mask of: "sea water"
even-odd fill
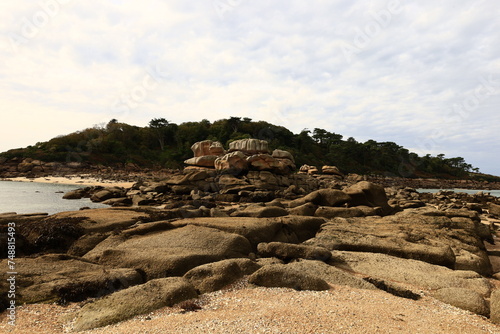
[[[456,189],[415,189],[420,193],[436,193],[440,191],[452,191],[458,193],[460,192],[470,194],[468,195],[473,195],[479,193],[477,192],[482,192],[485,194],[489,193],[491,195],[496,197],[500,197],[500,190],[485,190],[465,189],[458,189],[454,188]]]
[[[76,211],[83,207],[97,208],[108,207],[107,205],[92,202],[87,198],[76,200],[67,200],[62,198],[65,192],[77,189],[83,187],[80,185],[54,184],[47,183],[25,182],[0,181],[0,213],[9,212],[15,212],[19,214],[36,213],[45,213],[52,214],[65,211]]]

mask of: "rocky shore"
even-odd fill
[[[343,175],[333,166],[324,167],[321,173],[310,166],[300,168],[297,174],[292,154],[277,150],[270,152],[264,141],[242,140],[233,143],[227,152],[218,142],[205,141],[193,145],[194,157],[185,162],[190,166],[183,170],[140,177],[132,187],[102,186],[85,187],[63,195],[68,200],[84,197],[110,205],[109,208],[64,212],[49,216],[44,214],[18,215],[12,213],[0,215],[0,244],[7,244],[9,228],[14,222],[16,234],[17,305],[56,304],[63,316],[53,321],[66,331],[91,331],[96,328],[112,329],[116,324],[167,309],[191,313],[207,311],[217,302],[217,294],[231,294],[236,284],[241,286],[242,295],[250,288],[263,298],[285,288],[287,298],[321,298],[323,305],[336,309],[329,299],[343,291],[346,296],[363,295],[367,304],[355,306],[370,313],[370,296],[404,304],[398,317],[410,316],[411,310],[439,302],[463,313],[462,319],[474,314],[480,325],[464,325],[446,332],[481,332],[481,328],[500,333],[500,251],[496,250],[500,217],[500,199],[487,193],[471,195],[446,191],[423,194],[408,186],[390,185],[357,175]],[[7,324],[11,299],[2,294],[0,307],[3,312],[0,327],[7,332],[16,332],[16,328]],[[296,314],[311,307],[305,300],[304,307],[291,303],[288,311],[281,309],[279,314]],[[0,251],[2,269],[8,267],[7,248]],[[273,327],[269,324],[256,330],[243,327],[243,332],[260,333]],[[421,324],[414,328],[410,322],[406,330],[418,328],[425,333],[441,332],[432,328],[425,332]],[[1,280],[1,291],[8,291],[7,280]],[[201,333],[209,320],[197,322]],[[332,332],[327,329],[322,331],[311,327],[311,332]],[[224,332],[216,325],[211,332]],[[250,312],[244,303],[240,312]],[[414,325],[420,321],[412,317]]]

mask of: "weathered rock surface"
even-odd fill
[[[321,190],[314,191],[303,197],[290,202],[288,207],[292,208],[303,205],[307,203],[310,203],[321,206],[340,206],[351,201],[351,197],[343,191],[335,189],[319,189]]]
[[[206,140],[204,141],[194,143],[191,147],[191,149],[193,152],[195,159],[196,157],[211,156],[219,156],[224,154],[225,152],[223,147],[221,143],[217,141]]]
[[[385,191],[383,187],[374,183],[366,181],[361,181],[349,187],[344,189],[344,192],[348,194],[351,198],[350,202],[349,202],[351,206],[357,206],[364,205],[372,207],[381,207],[384,214],[388,214],[392,212],[393,208],[389,206],[387,197]]]
[[[213,155],[207,155],[205,156],[195,157],[185,160],[184,163],[188,165],[204,167],[210,168],[214,168],[215,166],[215,162],[218,157],[219,156]]]
[[[323,174],[336,175],[341,176],[342,178],[343,174],[336,166],[328,166],[326,165],[321,168]]]
[[[469,289],[452,287],[450,288],[443,288],[438,290],[433,293],[433,297],[443,302],[468,311],[487,317],[489,316],[490,312],[489,308],[484,298],[477,292]]]
[[[249,241],[242,236],[207,227],[191,225],[187,225],[175,229],[142,235],[117,235],[111,236],[102,242],[95,248],[83,257],[112,267],[134,268],[142,270],[148,279],[172,276],[181,276],[194,267],[207,263],[222,260],[228,258],[247,257],[252,250]]]
[[[490,319],[493,323],[498,324],[500,325],[500,289],[497,289],[492,292],[490,300]]]
[[[453,270],[445,267],[411,259],[404,259],[384,254],[360,252],[338,251],[334,251],[331,258],[328,263],[342,269],[367,275],[375,278],[399,282],[409,284],[430,290],[434,290],[451,287],[466,288],[475,291],[484,297],[490,296],[491,286],[488,280],[477,273],[472,271]]]
[[[251,205],[241,210],[239,210],[230,215],[233,217],[255,217],[259,218],[268,217],[276,217],[285,216],[289,214],[287,210],[283,208],[275,206],[267,206]]]
[[[269,153],[268,142],[264,140],[254,139],[240,139],[242,140],[237,140],[230,143],[228,152],[240,151],[248,155],[259,154],[263,153],[264,154]]]
[[[477,223],[468,218],[460,217],[460,219],[446,217],[446,212],[430,209],[422,210],[412,209],[391,216],[359,218],[334,218],[328,223],[324,224],[316,236],[306,244],[322,246],[332,250],[344,250],[382,253],[410,259],[414,259],[461,270],[473,270],[484,275],[491,275],[492,269],[482,241],[476,230]]]
[[[309,275],[316,276],[331,284],[344,285],[356,288],[374,290],[378,289],[374,285],[361,278],[352,275],[345,271],[325,263],[325,262],[313,260],[302,260],[289,263],[287,266],[301,272],[305,273]]]
[[[102,296],[127,287],[144,282],[141,276],[136,270],[125,268],[112,268],[88,262],[80,258],[59,254],[51,254],[32,258],[16,258],[16,270],[21,274],[17,276],[16,282],[17,286],[16,303],[35,303],[80,301],[90,297]],[[2,267],[7,268],[7,259],[0,261]]]
[[[321,206],[315,211],[315,215],[319,217],[329,218],[329,219],[337,217],[345,218],[360,217],[366,216],[363,211],[356,207],[349,208],[335,207],[327,207]]]
[[[257,249],[259,255],[263,257],[275,257],[287,261],[294,259],[304,259],[326,261],[331,258],[331,252],[326,249],[322,247],[318,247],[285,243],[279,242],[272,242],[268,243],[262,243],[258,244]]]
[[[278,159],[287,159],[291,161],[293,163],[295,163],[295,160],[293,156],[290,152],[282,150],[276,149],[272,151],[272,157]]]
[[[277,264],[265,266],[258,270],[249,277],[249,282],[256,285],[268,287],[279,287],[290,288],[301,291],[302,290],[313,290],[317,291],[326,290],[330,288],[329,284],[324,280],[318,277],[302,272],[287,265]]]
[[[103,189],[92,194],[91,198],[90,196],[91,201],[96,202],[101,202],[112,198],[116,198],[125,197],[126,195],[126,191],[124,188],[120,187],[107,187]]]
[[[144,314],[166,306],[170,306],[189,299],[197,298],[197,294],[193,286],[185,279],[178,277],[170,277],[152,280],[144,284],[132,287],[118,292],[97,301],[84,305],[76,314],[76,318],[74,326],[74,331],[81,331],[113,324],[133,317],[137,315]]]
[[[132,225],[138,221],[149,217],[148,213],[137,211],[131,209],[117,208],[105,208],[103,209],[96,209],[79,211],[63,212],[53,215],[49,218],[54,221],[71,219],[79,221],[78,226],[84,229],[85,232],[104,232],[127,227]]]
[[[489,203],[488,206],[489,213],[494,216],[498,218],[500,218],[500,205],[493,203]]]
[[[194,268],[188,271],[184,276],[195,288],[200,293],[206,293],[218,290],[234,282],[245,275],[250,275],[262,267],[255,262],[249,259],[229,259],[211,263],[205,264]]]
[[[247,158],[243,152],[239,151],[235,151],[218,158],[214,161],[215,169],[219,172],[224,173],[228,173],[237,175],[242,173],[248,170],[248,163]]]
[[[218,217],[185,219],[172,222],[172,225],[178,227],[191,225],[207,227],[244,236],[256,250],[258,243],[275,241],[299,243],[313,237],[321,225],[325,223],[324,219],[316,217],[288,216],[283,217],[269,218],[231,217],[232,218]]]

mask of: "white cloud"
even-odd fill
[[[0,98],[3,130],[0,134],[0,151],[31,144],[115,118],[142,126],[155,117],[164,117],[178,123],[206,118],[212,120],[233,116],[261,119],[289,127],[294,132],[319,127],[360,140],[394,141],[409,148],[418,148],[420,142],[433,141],[428,153],[444,153],[448,156],[460,156],[487,172],[500,174],[500,160],[490,153],[497,148],[499,92],[485,99],[459,117],[453,117],[453,106],[469,100],[485,77],[500,81],[499,7],[488,1],[479,1],[458,5],[453,0],[408,2],[400,0],[396,10],[391,12],[390,1],[326,1],[274,3],[231,1],[221,17],[211,2],[161,1],[157,0],[116,2],[43,0],[39,3],[7,2],[0,4],[0,49],[2,56],[0,67]],[[48,18],[37,27],[35,19],[43,10],[41,4],[61,3]],[[348,62],[341,49],[346,45],[356,46],[364,38],[365,42]],[[11,37],[18,35],[24,43],[13,49]],[[33,37],[23,36],[34,23]]]

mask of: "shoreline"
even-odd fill
[[[135,182],[126,181],[122,181],[104,180],[100,178],[93,177],[89,174],[90,175],[70,175],[62,177],[63,176],[54,176],[31,178],[25,177],[5,178],[1,178],[0,181],[15,182],[31,182],[38,183],[59,184],[80,186],[84,187],[91,186],[114,186],[119,187],[128,188],[132,187]]]

